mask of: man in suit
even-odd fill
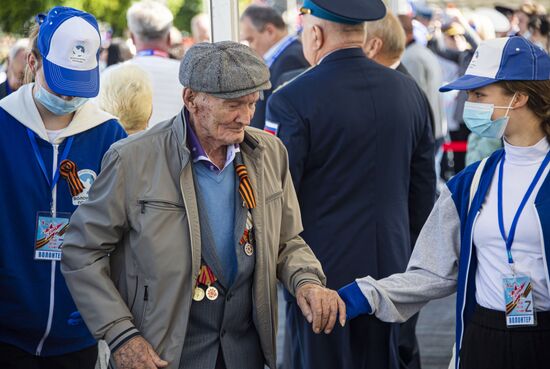
[[[406,36],[401,24],[395,15],[391,12],[387,11],[386,16],[378,21],[367,22],[367,36],[363,48],[365,53],[368,58],[380,64],[403,73],[410,76],[408,72],[401,62],[401,58],[405,49],[406,43]]]
[[[289,165],[302,212],[304,228],[302,235],[321,262],[330,288],[337,288],[363,275],[385,276],[405,270],[411,251],[411,239],[417,236],[433,204],[435,187],[434,150],[430,115],[425,97],[412,79],[367,59],[362,49],[365,36],[364,21],[380,19],[385,15],[385,5],[379,0],[351,0],[344,2],[329,0],[306,0],[302,9],[304,55],[313,67],[273,93],[267,107],[266,128],[281,138],[289,153]],[[383,323],[368,315],[349,321],[344,328],[337,327],[328,337],[307,332],[307,321],[300,316],[299,307],[291,296],[287,295],[287,328],[290,333],[290,353],[284,364],[295,369],[330,368],[363,369],[399,367],[397,351],[398,332],[391,324]]]
[[[289,71],[309,67],[308,63],[304,57],[301,43],[296,35],[289,35],[287,29],[286,25],[282,17],[275,9],[265,6],[252,5],[245,10],[241,17],[241,36],[242,40],[247,41],[249,45],[257,54],[263,58],[269,68],[272,87],[271,89],[264,91],[263,99],[259,100],[256,105],[256,111],[251,122],[252,127],[263,129],[265,121],[266,102],[272,92],[277,86],[278,81],[282,74]]]
[[[388,11],[385,17],[379,20],[367,23],[367,37],[363,49],[368,58],[380,64],[400,72],[412,78],[401,62],[401,58],[405,49],[406,41],[406,36],[399,20],[394,14]],[[418,344],[415,332],[416,325],[418,318],[418,314],[416,314],[410,319],[399,326],[399,347],[400,369],[419,369],[421,366]],[[420,209],[420,213],[414,214],[410,213],[411,222],[417,224],[422,224],[426,221],[428,214],[425,207]],[[429,110],[431,115],[433,113],[426,97],[424,109]],[[413,248],[416,241],[416,234],[411,234],[411,245]],[[416,92],[418,88],[414,88],[412,93]]]

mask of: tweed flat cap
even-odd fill
[[[198,92],[204,92],[219,98],[227,99],[238,98],[259,91],[271,88],[269,69],[265,63],[247,46],[231,41],[222,41],[214,43],[199,43],[191,47],[185,55],[180,65],[179,78],[182,85]]]

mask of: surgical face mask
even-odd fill
[[[479,136],[487,138],[500,139],[503,135],[509,120],[508,112],[513,109],[511,107],[515,97],[515,93],[507,107],[497,106],[493,104],[465,102],[463,115],[463,119],[468,129]],[[505,116],[495,120],[491,120],[494,110],[495,109],[507,109]]]
[[[55,115],[61,116],[62,115],[66,115],[72,113],[89,100],[88,98],[79,97],[75,97],[69,101],[61,98],[51,93],[38,84],[38,89],[34,96],[38,102],[44,106],[48,110]]]

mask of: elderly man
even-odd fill
[[[266,123],[271,125],[288,149],[290,169],[301,207],[304,230],[302,235],[321,262],[331,289],[341,287],[365,274],[386,275],[405,270],[412,248],[411,238],[416,237],[432,207],[435,188],[434,151],[430,115],[421,92],[412,79],[367,59],[362,49],[365,38],[364,21],[380,19],[385,15],[385,5],[379,0],[350,0],[345,2],[329,0],[306,0],[302,9],[304,54],[309,62],[315,66],[272,94],[268,103]],[[369,315],[349,321],[345,328],[337,327],[330,336],[312,335],[306,328],[307,322],[301,317],[299,303],[291,296],[287,296],[287,327],[289,331],[291,352],[286,361],[287,367],[297,369],[334,369],[397,368],[396,327],[378,321]]]
[[[3,83],[0,84],[0,100],[18,89],[24,83],[24,73],[27,62],[27,50],[29,42],[27,38],[23,38],[16,41],[14,45],[10,49],[7,60],[6,79]]]
[[[280,280],[296,298],[316,333],[330,333],[338,316],[341,325],[345,324],[345,306],[336,293],[323,287],[325,279],[319,263],[299,234],[302,230],[298,204],[288,169],[287,154],[281,142],[268,134],[248,127],[261,90],[270,88],[268,68],[248,47],[232,42],[198,43],[188,51],[181,64],[180,81],[186,87],[183,94],[184,110],[175,117],[112,147],[105,157],[101,174],[96,180],[89,199],[72,217],[70,230],[65,237],[62,270],[84,320],[94,335],[107,341],[119,368],[153,368],[158,367],[196,369],[210,368],[261,369],[265,364],[275,369],[276,279]]]
[[[408,72],[401,62],[401,58],[405,49],[406,43],[406,38],[405,33],[397,17],[391,11],[387,11],[386,15],[382,19],[367,23],[367,36],[363,48],[365,53],[368,58],[380,64],[408,75]]]
[[[293,34],[289,35],[287,29],[286,25],[281,15],[274,8],[265,6],[251,5],[245,9],[241,17],[241,38],[249,43],[250,47],[261,56],[263,57],[270,70],[270,79],[273,89],[277,87],[280,82],[279,80],[284,73],[295,70],[301,70],[309,67],[309,63],[305,59],[303,54],[302,45],[297,36]],[[264,128],[265,122],[265,118],[266,102],[272,92],[272,88],[264,92],[264,98],[258,101],[255,113],[251,123],[252,126],[260,129]]]
[[[133,42],[136,48],[136,56],[126,63],[137,65],[147,72],[152,83],[153,93],[153,112],[149,121],[149,127],[170,118],[179,113],[182,107],[181,97],[182,93],[182,87],[178,82],[179,62],[170,58],[169,52],[171,48],[170,35],[173,19],[173,15],[167,7],[158,1],[145,0],[134,4],[127,10],[127,21]],[[118,65],[106,69],[103,73],[107,74]]]

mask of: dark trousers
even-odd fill
[[[94,369],[98,355],[97,345],[75,352],[57,356],[50,356],[46,357],[36,356],[9,344],[0,343],[0,368],[5,369]]]
[[[400,369],[421,369],[421,363],[418,343],[416,335],[416,326],[419,315],[418,313],[411,317],[408,321],[399,325],[399,353]]]
[[[506,328],[505,313],[477,306],[473,316],[466,329],[463,339],[463,344],[460,354],[460,369],[550,369],[550,312],[538,312],[537,317],[537,327],[526,327]]]
[[[364,315],[347,322],[343,329],[337,322],[332,333],[328,335],[323,333],[315,334],[312,330],[311,326],[303,316],[295,301],[288,301],[286,311],[287,315],[284,358],[283,369],[399,369],[399,362],[397,346],[398,335],[392,331],[398,326],[382,322],[373,316]]]
[[[218,351],[217,358],[215,368],[216,369],[226,369],[226,366],[224,361],[222,349],[220,344],[220,346]]]

